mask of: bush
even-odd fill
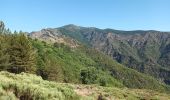
[[[0,98],[14,98],[11,100],[15,100],[17,98],[21,100],[55,100],[53,99],[62,100],[76,100],[81,98],[75,93],[71,87],[67,86],[62,87],[62,85],[54,83],[54,82],[43,81],[42,78],[34,75],[24,73],[18,74],[17,75],[6,72],[1,72],[0,75],[0,87],[1,85],[0,92]],[[9,93],[9,94],[7,93],[8,91]]]

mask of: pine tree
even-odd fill
[[[35,70],[35,51],[34,51],[30,42],[26,36],[22,33],[18,34],[16,34],[12,35],[10,42],[10,46],[9,50],[10,60],[11,65],[9,71],[14,72],[12,73],[28,72],[34,72]]]
[[[9,60],[9,55],[7,53],[7,43],[4,41],[6,37],[4,35],[0,35],[0,70],[6,70],[9,66],[10,65]]]
[[[2,34],[4,30],[5,26],[3,22],[1,20],[0,23],[0,34]]]
[[[9,29],[5,29],[4,32],[6,35],[7,35],[11,34],[11,30],[8,28]]]

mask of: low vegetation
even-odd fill
[[[16,99],[25,100],[62,100],[78,100],[79,98],[79,97],[73,90],[70,86],[59,84],[55,84],[57,83],[47,81],[43,81],[42,78],[35,75],[28,74],[24,73],[18,74],[17,75],[5,72],[1,72],[0,75],[0,90],[1,88],[0,94],[1,100],[18,100]]]
[[[57,83],[43,80],[41,77],[31,74],[26,73],[14,74],[7,72],[2,71],[1,73],[0,71],[0,100],[19,100],[17,99],[24,100],[114,100],[112,99],[119,100],[125,99],[128,100],[148,100],[152,99],[161,100],[166,100],[170,99],[170,95],[157,92],[156,92],[149,90],[132,89],[124,88],[107,87],[103,87],[96,85],[81,85],[61,83]]]

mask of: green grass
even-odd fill
[[[41,77],[31,74],[24,73],[18,74],[14,74],[7,72],[2,71],[1,73],[0,71],[0,100],[19,100],[17,99],[24,100],[96,100],[100,98],[103,100],[130,100],[148,100],[152,99],[157,100],[169,100],[170,98],[169,94],[161,93],[149,90],[135,89],[122,88],[110,87],[104,87],[96,85],[86,85],[62,83],[57,83],[43,80]]]
[[[17,98],[25,100],[32,100],[30,99],[37,100],[48,100],[46,99],[55,100],[78,100],[79,98],[79,96],[75,93],[71,87],[66,85],[62,86],[62,84],[55,84],[57,83],[42,80],[42,78],[34,75],[24,73],[18,74],[17,75],[5,72],[1,72],[0,75],[0,81],[1,93],[0,97],[3,98],[10,98],[13,100],[14,100]]]

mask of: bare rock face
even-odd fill
[[[57,42],[58,43],[64,43],[66,45],[71,46],[69,47],[74,48],[78,46],[78,42],[75,40],[69,37],[67,37],[64,35],[62,35],[62,33],[56,29],[49,28],[47,29],[43,29],[40,31],[30,33],[29,36],[34,39],[37,39],[48,42],[53,43]]]

